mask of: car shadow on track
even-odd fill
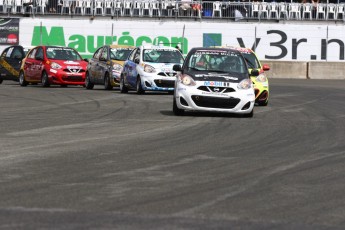
[[[240,114],[225,113],[211,112],[199,112],[185,111],[183,116],[176,116],[173,112],[172,110],[161,110],[160,112],[161,114],[167,116],[184,117],[221,117],[238,118],[247,118]]]

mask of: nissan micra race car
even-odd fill
[[[173,92],[174,88],[176,72],[172,70],[175,64],[183,64],[184,59],[181,53],[178,49],[172,47],[162,46],[146,45],[144,46],[140,46],[133,50],[126,61],[125,61],[123,70],[121,74],[120,87],[121,93],[127,93],[129,89],[135,89],[138,94],[142,94],[146,91],[164,91]]]
[[[5,80],[9,80],[18,81],[19,72],[22,62],[22,61],[26,54],[29,50],[29,48],[21,46],[22,45],[13,45],[4,49],[0,56],[0,84]]]
[[[85,74],[87,65],[87,61],[84,60],[77,51],[72,48],[57,46],[38,46],[31,49],[23,60],[19,75],[19,82],[21,86],[26,86],[30,83],[42,83],[42,86],[47,87],[52,84],[64,86],[71,85],[84,85],[85,81]]]
[[[271,70],[270,69],[269,65],[265,64],[261,64],[254,51],[249,48],[235,47],[230,47],[236,49],[241,52],[242,56],[243,55],[247,62],[249,70],[250,72],[252,69],[256,69],[260,72],[258,76],[251,76],[252,81],[253,81],[255,92],[255,101],[257,105],[263,106],[267,106],[269,98],[269,86],[268,79],[265,74],[265,71]]]
[[[185,111],[199,111],[220,112],[240,114],[245,117],[252,117],[254,112],[255,95],[253,86],[248,69],[247,62],[238,50],[227,48],[192,48],[187,55],[183,65],[175,65],[173,69],[178,72],[175,83],[173,102],[173,111],[175,115],[183,115]],[[259,72],[254,69],[251,74],[258,77]]]
[[[95,84],[104,85],[105,90],[109,90],[114,87],[119,86],[120,79],[120,75],[122,71],[124,62],[128,57],[130,53],[135,47],[126,45],[105,45],[97,49],[93,56],[88,63],[85,82],[86,89],[93,89]]]

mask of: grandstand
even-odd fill
[[[94,18],[95,17],[106,17],[115,18],[124,17],[129,18],[133,17],[142,18],[179,18],[199,20],[208,19],[219,20],[224,19],[253,21],[251,20],[274,21],[286,20],[331,21],[344,21],[344,4],[341,2],[322,2],[316,4],[308,3],[284,2],[261,2],[255,1],[251,2],[245,1],[183,1],[161,0],[154,1],[150,0],[0,0],[0,12],[2,16],[15,17],[23,16],[38,17],[52,15],[58,15],[72,17],[78,16]]]

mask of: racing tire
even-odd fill
[[[121,74],[120,83],[120,92],[123,93],[128,93],[128,89],[125,84],[124,82],[124,78]]]
[[[20,86],[24,87],[28,85],[28,83],[25,79],[25,76],[23,71],[21,71],[19,75],[19,82]]]
[[[260,106],[267,106],[268,104],[268,99],[267,101],[264,101],[258,102],[259,107]]]
[[[177,107],[176,100],[175,96],[174,95],[173,104],[173,111],[174,115],[179,116],[183,116],[184,114],[184,110]]]
[[[111,90],[113,87],[111,84],[109,76],[109,74],[107,73],[104,78],[104,86],[105,90]]]
[[[137,94],[144,94],[145,92],[145,90],[143,90],[141,82],[141,80],[140,76],[138,76],[136,84],[136,90]]]
[[[252,118],[254,115],[254,110],[253,108],[251,112],[247,114],[243,114],[242,117],[248,118]]]
[[[41,79],[42,86],[45,87],[49,87],[50,85],[47,73],[44,71],[43,71]]]
[[[91,82],[90,77],[88,72],[86,73],[85,82],[85,88],[89,90],[94,88],[94,84]]]
[[[3,80],[4,79],[0,79],[0,84],[2,84]]]

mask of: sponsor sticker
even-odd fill
[[[80,64],[78,62],[70,61],[65,61],[64,64],[69,65],[75,65]],[[76,67],[81,68],[79,66]]]
[[[206,86],[221,87],[230,87],[231,85],[231,83],[230,82],[226,82],[210,81],[204,81],[203,85]]]
[[[171,68],[162,68],[162,71],[165,72],[171,72]]]
[[[202,92],[203,95],[210,95],[217,96],[226,97],[230,97],[227,95],[222,93],[214,92]]]

